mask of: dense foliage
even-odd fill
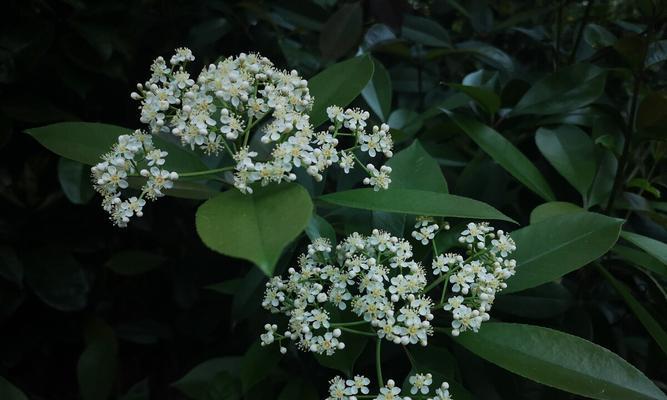
[[[384,394],[404,387],[403,397],[427,399],[411,386],[433,381],[429,397],[464,399],[667,399],[667,204],[661,195],[666,185],[667,129],[667,3],[660,0],[620,1],[400,0],[224,1],[11,1],[0,16],[0,324],[0,399],[144,400],[149,399],[321,399],[360,385],[359,398],[374,398],[387,380]],[[368,310],[369,298],[395,308],[387,315]],[[160,97],[165,86],[178,87],[172,97]],[[387,282],[376,297],[370,281]],[[208,118],[196,119],[192,110],[204,109]],[[292,154],[296,142],[306,150]]]

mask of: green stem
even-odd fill
[[[640,87],[641,87],[641,76],[635,76],[630,108],[628,118],[624,132],[624,144],[622,153],[618,165],[614,182],[607,206],[605,210],[607,214],[612,210],[618,193],[622,186],[624,173],[629,155],[631,140],[633,135],[635,118]]]
[[[586,24],[589,17],[592,5],[595,0],[589,0],[586,7],[576,36],[574,45],[571,51],[569,58],[569,64],[573,63],[575,59],[577,50],[581,41]]]
[[[229,166],[225,167],[208,170],[183,173],[179,173],[179,178],[182,177],[195,177],[218,174],[218,173],[232,170],[236,167],[232,166]]]
[[[345,322],[331,323],[330,325],[333,327],[338,327],[351,326],[367,324],[369,322],[361,320],[363,321]]]
[[[343,331],[348,332],[364,336],[375,337],[377,337],[378,336],[374,333],[362,331],[357,330],[345,327],[338,327]]]
[[[381,343],[382,339],[378,337],[376,344],[376,372],[377,374],[378,384],[381,388],[385,386],[382,374],[381,363]]]

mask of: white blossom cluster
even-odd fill
[[[433,332],[430,322],[433,318],[431,311],[434,302],[422,292],[426,285],[426,272],[420,264],[412,260],[412,247],[409,242],[375,229],[369,237],[354,233],[333,249],[328,239],[316,239],[308,247],[308,252],[299,257],[297,268],[290,268],[286,279],[275,277],[268,281],[262,306],[275,313],[281,313],[289,318],[288,327],[281,338],[288,338],[296,342],[301,349],[318,353],[330,355],[345,346],[339,339],[341,330],[345,331],[348,324],[331,322],[331,313],[349,309],[360,318],[355,324],[369,324],[379,338],[384,338],[398,344],[427,344],[427,339]],[[271,343],[263,338],[263,344]]]
[[[389,379],[384,387],[380,388],[379,392],[373,400],[411,400],[410,395],[425,399],[426,400],[454,400],[449,391],[449,384],[444,382],[430,394],[431,386],[433,382],[431,374],[416,374],[408,378],[410,386],[411,384],[410,394],[403,396],[401,387],[396,386],[395,380]],[[346,380],[338,376],[334,377],[330,382],[329,391],[329,395],[325,400],[357,400],[359,395],[363,395],[366,398],[370,398],[374,395],[369,395],[370,391],[368,387],[370,380],[362,375],[358,375],[351,379]]]
[[[516,248],[514,241],[502,230],[495,231],[488,223],[469,223],[459,238],[459,242],[466,245],[468,258],[464,260],[461,255],[450,253],[437,255],[433,261],[432,267],[434,275],[440,275],[451,284],[451,289],[456,295],[449,298],[443,308],[452,312],[452,333],[455,337],[466,330],[478,331],[482,322],[490,319],[489,313],[497,293],[507,287],[505,280],[515,274],[516,260],[507,258]]]
[[[137,130],[133,134],[119,136],[111,151],[101,157],[102,161],[91,168],[91,174],[95,190],[103,196],[102,207],[110,214],[110,218],[114,224],[120,227],[125,227],[132,216],[142,217],[146,200],[153,200],[164,195],[163,190],[171,188],[179,175],[175,172],[170,172],[162,168],[168,153],[155,147],[150,135]],[[128,178],[133,175],[145,178],[139,197],[134,196],[126,199],[122,199],[122,190],[129,187]]]
[[[375,126],[368,132],[366,126],[369,113],[358,109],[343,109],[334,105],[326,110],[333,126],[317,132],[308,117],[314,103],[306,82],[295,70],[285,71],[276,68],[269,59],[258,54],[241,54],[207,66],[196,76],[191,76],[185,67],[195,59],[190,50],[181,47],[168,62],[160,56],[151,65],[152,76],[145,84],[139,84],[130,97],[141,102],[141,122],[148,124],[152,133],[171,133],[178,137],[183,145],[202,150],[207,154],[217,154],[222,151],[231,156],[235,165],[234,186],[243,193],[252,193],[251,184],[257,182],[264,184],[295,180],[294,168],[303,168],[317,181],[322,180],[324,171],[332,165],[339,165],[347,174],[357,160],[352,151],[359,149],[374,158],[379,152],[391,158],[393,144],[387,125]],[[377,190],[388,188],[390,168],[384,165],[378,169],[371,164],[364,166],[369,176],[363,181]],[[339,135],[354,136],[355,143],[350,149],[338,151]],[[249,147],[253,134],[258,134],[268,152]],[[259,153],[271,155],[260,160]]]

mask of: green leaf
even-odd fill
[[[195,367],[180,379],[172,384],[172,385],[190,398],[196,400],[233,400],[240,399],[241,393],[241,389],[240,384],[235,377],[238,373],[238,369],[241,362],[241,357],[226,357],[210,359],[200,364]]]
[[[305,231],[307,235],[311,241],[321,237],[326,238],[330,240],[332,244],[336,244],[336,234],[334,229],[329,222],[325,219],[316,214],[313,214],[309,221]]]
[[[236,190],[229,190],[207,201],[200,206],[196,214],[196,225],[198,234],[204,243],[213,250],[229,256],[241,258],[254,262],[266,275],[271,276],[275,265],[284,248],[303,231],[311,217],[313,207],[310,197],[304,188],[295,184],[276,184],[258,188],[253,195],[245,195]]]
[[[599,214],[587,212],[579,212],[560,215],[553,217],[512,232],[511,236],[516,243],[517,250],[511,255],[517,260],[516,275],[507,280],[508,287],[502,293],[515,292],[552,281],[593,261],[605,254],[616,242],[619,236],[622,224],[622,220],[612,218]]]
[[[410,146],[395,154],[386,164],[392,168],[391,177],[391,189],[410,189],[444,193],[448,192],[447,183],[437,161],[426,152],[418,140],[415,140]]]
[[[634,178],[625,184],[627,188],[637,188],[652,194],[654,197],[659,198],[661,197],[661,193],[659,189],[654,186],[650,181],[644,178]]]
[[[574,204],[566,202],[548,202],[538,206],[531,212],[530,217],[530,223],[533,224],[557,215],[559,215],[584,211],[582,208]]]
[[[552,130],[539,128],[535,137],[536,144],[540,151],[553,167],[573,186],[585,197],[594,180],[597,169],[595,153],[595,145],[589,136],[578,127],[570,125],[564,125]]]
[[[374,67],[372,59],[368,55],[364,55],[340,62],[329,67],[309,80],[309,85],[310,93],[314,98],[314,104],[310,116],[310,122],[316,127],[320,125],[327,120],[326,108],[332,105],[337,105],[342,107],[346,106],[350,103],[361,93],[373,76]]]
[[[413,42],[427,46],[445,48],[451,47],[449,35],[443,27],[432,19],[406,14],[403,21],[402,31],[402,37]]]
[[[460,400],[473,400],[471,394],[459,383],[455,380],[458,375],[457,365],[457,361],[453,354],[448,351],[445,347],[439,347],[430,343],[428,347],[414,346],[406,347],[405,349],[411,362],[412,368],[410,372],[404,381],[402,387],[405,394],[413,387],[409,382],[409,377],[419,373],[425,374],[430,373],[434,383],[433,387],[438,387],[442,381],[448,382],[450,386],[450,392],[455,399]]]
[[[645,64],[646,67],[652,66],[667,60],[667,39],[662,39],[664,40],[655,41],[649,44],[648,51]]]
[[[0,276],[19,287],[23,287],[23,279],[24,273],[22,264],[13,248],[5,245],[0,245]]]
[[[121,134],[131,134],[132,130],[117,126],[99,123],[79,122],[62,122],[46,126],[29,129],[26,132],[35,138],[38,142],[51,151],[63,157],[88,165],[94,165],[101,161],[99,157],[109,152]],[[153,140],[155,146],[169,153],[164,166],[167,170],[179,172],[189,172],[200,171],[208,169],[198,156],[173,143],[154,135]]]
[[[506,53],[498,48],[482,42],[474,41],[468,41],[463,43],[458,43],[456,46],[459,51],[471,54],[480,61],[500,70],[511,72],[514,70],[514,64],[512,58]]]
[[[29,129],[26,132],[33,137],[43,146],[60,156],[88,165],[94,165],[100,162],[100,157],[110,151],[112,146],[117,142],[118,136],[131,134],[132,130],[118,126],[91,122],[60,122],[55,124]],[[183,172],[189,172],[200,171],[208,169],[195,153],[191,153],[180,146],[167,141],[158,136],[152,135],[155,146],[169,153],[165,160],[164,167],[170,171]]]
[[[334,60],[339,58],[344,55],[354,47],[358,43],[362,33],[362,22],[363,15],[362,8],[359,2],[341,4],[339,9],[329,17],[320,34],[319,46],[324,58]]]
[[[662,242],[639,234],[624,231],[620,234],[624,239],[630,242],[644,251],[657,259],[664,264],[667,265],[667,244]]]
[[[512,112],[512,116],[531,114],[545,115],[562,113],[586,106],[599,98],[604,91],[606,74],[604,70],[593,65],[587,64],[577,64],[562,68],[534,84],[521,99]]]
[[[333,355],[329,356],[321,354],[315,354],[315,357],[321,365],[341,372],[350,377],[351,377],[354,371],[354,364],[366,347],[369,341],[367,337],[362,336],[350,333],[343,333],[343,340],[346,345],[344,350],[335,352]]]
[[[328,194],[318,198],[327,203],[347,207],[370,210],[419,215],[437,216],[476,219],[502,220],[511,222],[515,221],[489,205],[473,199],[442,193],[409,189],[389,189],[376,192],[371,188],[357,189]]]
[[[160,255],[141,250],[126,250],[124,251],[116,252],[109,260],[106,264],[106,267],[121,275],[135,275],[144,273],[160,267],[166,260],[166,258]]]
[[[500,106],[500,98],[497,94],[490,90],[482,87],[466,85],[454,83],[449,83],[448,85],[453,88],[464,93],[480,105],[488,114],[493,115],[496,113]]]
[[[526,156],[522,153],[509,141],[499,133],[487,126],[467,116],[450,114],[450,117],[461,129],[501,166],[520,182],[544,199],[548,201],[554,201],[555,197],[546,180],[539,171]]]
[[[586,25],[583,34],[584,40],[593,48],[595,49],[604,47],[613,46],[617,40],[615,35],[605,28],[596,24],[590,23]]]
[[[602,274],[621,296],[629,307],[656,342],[665,354],[667,354],[667,334],[658,321],[653,318],[646,308],[641,305],[639,301],[635,299],[630,290],[625,284],[615,279],[609,271],[602,267],[598,266],[598,269]]]
[[[241,361],[240,372],[240,376],[244,393],[246,393],[255,385],[259,383],[271,374],[277,366],[282,357],[276,345],[268,347],[261,346],[259,341],[256,341],[245,354]]]
[[[381,121],[386,122],[387,119],[391,110],[392,92],[392,82],[388,71],[377,59],[373,58],[374,68],[373,76],[361,93],[364,99],[375,114],[377,114]]]
[[[0,397],[4,400],[28,400],[27,396],[19,389],[2,376],[0,376]]]
[[[77,368],[77,374],[82,400],[106,400],[110,397],[116,377],[116,370],[118,366],[118,362],[117,355],[118,347],[116,339],[112,329],[103,320],[92,320],[85,326],[86,346],[78,361]]]
[[[94,191],[91,184],[90,173],[90,168],[81,163],[64,158],[60,158],[58,164],[58,176],[61,187],[66,197],[74,204],[86,204],[94,195]]]
[[[649,379],[633,366],[617,355],[602,347],[578,337],[547,328],[528,325],[490,322],[484,325],[478,333],[463,333],[456,341],[475,354],[503,368],[536,382],[590,398],[604,400],[663,400],[667,398]]]
[[[25,282],[29,285],[40,300],[52,307],[62,311],[73,311],[80,310],[85,307],[90,286],[83,270],[80,265],[64,248],[53,246],[43,248],[33,249],[26,256],[24,263]]]
[[[499,310],[511,315],[515,315],[523,318],[542,319],[547,319],[555,317],[562,314],[570,308],[574,304],[574,299],[570,292],[562,285],[554,282],[550,282],[543,285],[525,290],[519,293],[513,294],[500,294],[494,303],[493,308]]]
[[[658,274],[667,277],[667,267],[659,260],[643,251],[617,244],[612,249],[613,252],[629,263],[641,267]]]

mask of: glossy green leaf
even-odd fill
[[[463,84],[449,83],[448,85],[453,88],[464,93],[480,105],[488,114],[492,115],[496,113],[500,106],[500,97],[492,91],[488,89],[476,86],[465,85]]]
[[[660,324],[638,300],[634,298],[629,288],[623,283],[614,278],[611,273],[604,268],[598,266],[598,269],[607,280],[621,296],[632,311],[656,342],[663,352],[667,355],[667,334]]]
[[[574,299],[572,295],[563,285],[554,282],[550,282],[534,288],[527,289],[519,293],[513,294],[505,294],[501,293],[496,299],[493,306],[495,310],[499,310],[505,313],[525,318],[538,319],[547,319],[555,317],[562,314],[570,308],[574,303]]]
[[[402,29],[401,31],[402,37],[413,42],[432,47],[451,47],[449,36],[446,30],[439,24],[432,19],[406,14],[404,18]]]
[[[667,60],[667,39],[655,41],[649,44],[647,56],[645,62],[645,66],[647,67],[655,65]]]
[[[307,224],[305,231],[310,240],[314,240],[321,237],[329,239],[332,244],[336,244],[336,233],[334,229],[329,222],[325,219],[314,213]]]
[[[323,366],[339,371],[348,376],[352,376],[354,370],[354,366],[357,360],[366,347],[369,341],[369,338],[364,336],[344,332],[341,337],[346,346],[343,351],[336,351],[333,355],[329,356],[320,354],[315,354],[315,357],[319,363]]]
[[[463,333],[456,341],[475,354],[507,370],[537,382],[579,395],[599,400],[665,400],[667,396],[649,379],[640,371],[617,355],[602,347],[578,337],[547,328],[530,325],[488,322],[478,333]]]
[[[474,141],[501,166],[520,182],[544,199],[548,201],[554,201],[555,197],[546,180],[532,162],[509,141],[499,133],[491,128],[476,120],[466,116],[449,114],[453,121]]]
[[[166,258],[160,255],[141,250],[124,250],[126,251],[115,252],[106,264],[106,267],[121,275],[135,275],[144,273],[160,267],[166,260]]]
[[[646,252],[660,261],[667,266],[667,244],[658,240],[634,233],[624,231],[620,234],[623,238]]]
[[[26,132],[35,138],[38,142],[51,151],[63,157],[88,165],[93,165],[99,163],[102,155],[108,153],[117,141],[119,135],[133,133],[130,129],[107,124],[83,122],[62,122],[46,126],[29,129]],[[180,146],[167,141],[157,136],[152,136],[155,146],[169,153],[164,166],[168,170],[179,172],[189,172],[200,171],[208,169],[198,156],[186,150]]]
[[[253,195],[245,195],[236,190],[226,191],[202,204],[196,214],[197,232],[204,243],[212,249],[223,254],[252,261],[267,275],[272,275],[275,264],[285,247],[303,231],[311,217],[313,208],[310,197],[304,188],[295,184],[281,184],[258,188]]]
[[[0,245],[0,277],[5,279],[19,287],[22,287],[23,283],[23,274],[24,276],[23,266],[16,253],[12,247],[5,245]]]
[[[64,158],[60,158],[58,164],[58,178],[63,192],[68,200],[75,204],[86,204],[94,195],[94,191],[91,184],[90,173],[90,168],[84,164]]]
[[[241,357],[226,357],[210,359],[200,364],[195,367],[180,379],[172,384],[172,385],[190,398],[196,400],[233,400],[240,399],[241,395],[241,387],[240,383],[236,378],[241,361]]]
[[[77,374],[82,400],[106,400],[111,396],[113,387],[116,377],[118,362],[117,356],[118,346],[113,330],[104,321],[98,320],[92,320],[86,325],[85,330],[86,346],[78,361],[77,368]]]
[[[462,52],[471,54],[480,61],[495,68],[509,72],[514,71],[514,63],[511,57],[506,53],[498,48],[483,42],[473,41],[469,41],[456,44],[457,50]]]
[[[362,8],[359,2],[342,4],[339,9],[330,16],[320,33],[320,38],[319,42],[320,50],[324,58],[334,60],[340,58],[354,48],[358,43],[362,33],[363,13]]]
[[[595,49],[604,47],[613,46],[617,39],[615,35],[601,25],[591,23],[587,24],[583,32],[584,39],[591,47]]]
[[[251,388],[262,381],[272,373],[282,358],[277,345],[268,348],[260,345],[260,341],[256,341],[246,352],[241,361],[240,370],[240,376],[244,393],[248,392]]]
[[[511,218],[485,203],[473,199],[442,193],[409,189],[390,189],[378,191],[368,188],[349,190],[325,195],[318,198],[324,202],[340,206],[363,209],[407,214],[477,219],[500,220],[514,222]]]
[[[589,136],[578,127],[570,125],[564,125],[552,130],[540,127],[536,133],[535,139],[538,149],[555,169],[573,186],[585,197],[594,180],[597,168],[595,153],[595,145]]]
[[[375,114],[379,117],[381,121],[386,121],[388,118],[391,110],[392,94],[392,82],[388,71],[377,59],[373,59],[374,67],[373,76],[361,93],[364,99]]]
[[[619,236],[622,224],[622,220],[612,218],[599,214],[586,212],[559,215],[525,227],[511,233],[511,237],[515,240],[517,249],[511,256],[517,260],[516,274],[507,281],[508,287],[502,293],[515,292],[552,281],[589,263],[604,255],[616,242]]]
[[[549,218],[554,216],[571,213],[579,212],[584,211],[582,208],[574,204],[566,202],[548,202],[538,206],[531,212],[530,217],[530,223],[533,224]]]
[[[337,105],[342,107],[346,106],[354,100],[362,91],[372,78],[374,67],[372,59],[368,55],[364,55],[340,62],[329,67],[309,80],[309,85],[310,93],[314,98],[314,104],[310,116],[310,122],[317,127],[327,120],[326,108],[332,105]]]
[[[411,346],[404,348],[412,366],[410,373],[406,377],[402,386],[404,393],[408,393],[412,387],[409,381],[410,376],[420,373],[425,374],[430,373],[434,384],[433,387],[438,387],[441,382],[448,382],[450,386],[449,390],[455,399],[460,400],[472,400],[472,395],[459,383],[455,380],[458,376],[457,360],[451,352],[444,347],[440,347],[430,343],[428,347],[416,346]]]
[[[43,248],[32,249],[24,260],[24,266],[25,282],[45,304],[62,311],[74,311],[83,309],[86,304],[90,285],[83,269],[74,257],[61,247],[52,246]]]
[[[19,389],[6,379],[0,375],[0,397],[4,400],[28,400],[27,396]]]
[[[428,154],[417,139],[410,146],[395,154],[386,164],[392,168],[391,177],[391,189],[408,189],[421,190],[444,193],[448,192],[447,183],[439,165],[435,159]]]
[[[667,278],[667,265],[663,264],[661,261],[641,250],[617,244],[612,249],[613,252],[629,263],[636,265],[663,276]]]
[[[534,84],[521,99],[512,112],[512,116],[531,114],[545,115],[562,113],[586,106],[599,98],[604,90],[606,74],[603,69],[589,64],[577,64],[562,68]]]

